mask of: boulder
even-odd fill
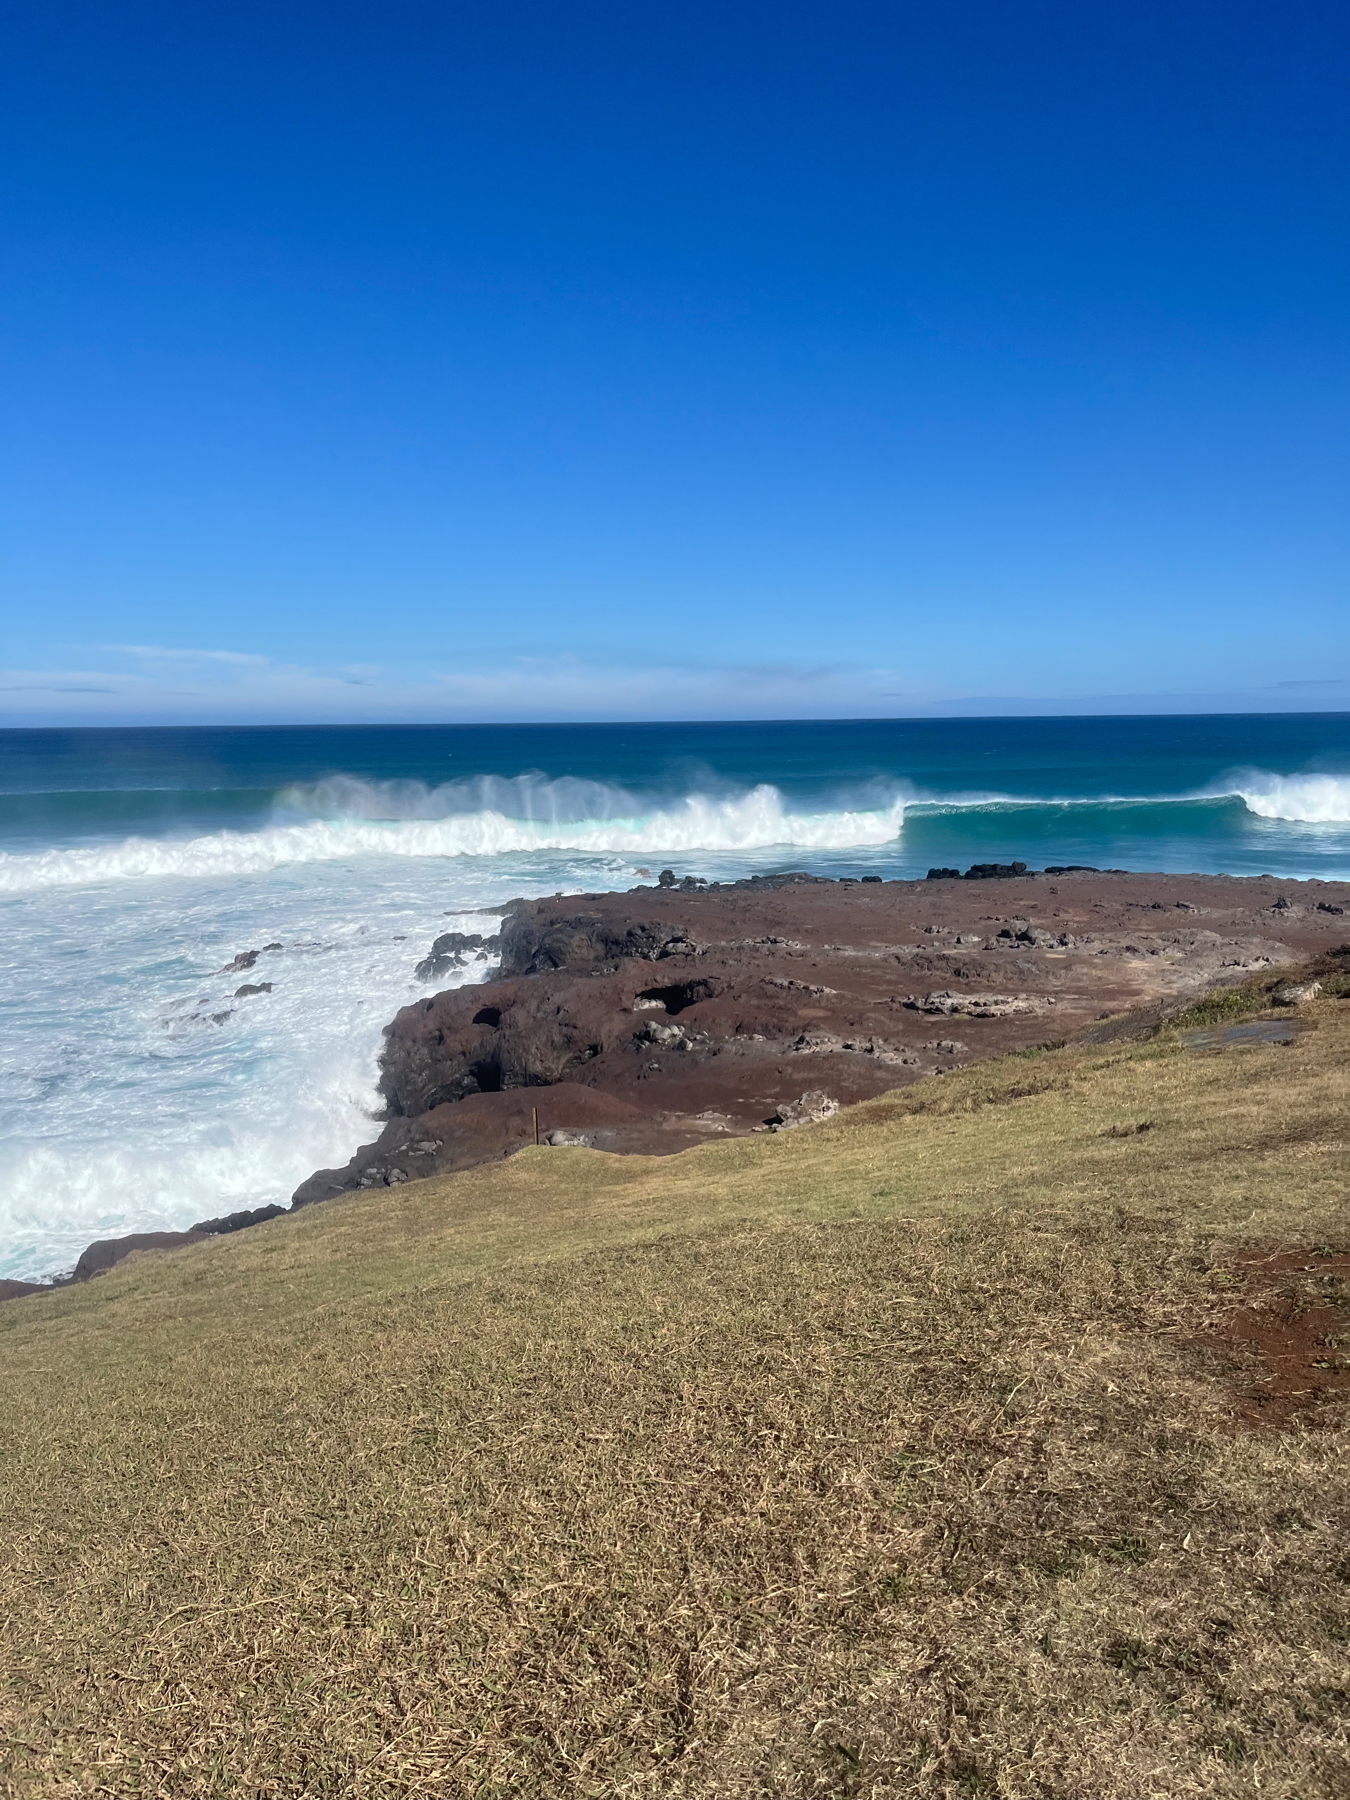
[[[779,1131],[798,1128],[804,1125],[820,1122],[836,1114],[840,1109],[839,1102],[821,1090],[809,1090],[794,1101],[782,1104],[769,1122],[770,1129]]]
[[[947,989],[930,993],[921,998],[910,996],[901,1003],[908,1009],[930,1014],[949,1016],[965,1015],[974,1018],[1000,1018],[1020,1014],[1037,1014],[1055,1003],[1051,996],[1007,995],[989,993],[963,994]]]
[[[286,1209],[278,1204],[270,1204],[256,1209],[236,1211],[228,1215],[200,1222],[191,1227],[190,1235],[220,1235],[227,1234],[265,1222],[284,1213]]]
[[[0,1279],[0,1302],[23,1297],[29,1294],[50,1291],[50,1284],[35,1283],[11,1278]]]
[[[1313,1001],[1322,991],[1322,983],[1318,980],[1303,981],[1287,980],[1276,984],[1272,991],[1271,998],[1276,1006],[1294,1006]]]
[[[77,1261],[72,1277],[74,1282],[81,1282],[103,1273],[134,1252],[149,1250],[166,1250],[202,1241],[205,1233],[194,1230],[135,1233],[119,1238],[98,1241],[88,1246]]]
[[[222,974],[241,972],[251,969],[257,962],[262,951],[255,949],[239,953],[217,973]]]
[[[558,970],[611,972],[619,962],[632,959],[653,962],[675,957],[696,957],[702,948],[685,927],[654,919],[622,917],[596,912],[551,917],[534,909],[517,913],[505,922],[501,936],[501,978],[506,979]]]

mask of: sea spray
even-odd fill
[[[463,787],[428,789],[414,783],[384,785],[335,781],[307,791],[287,790],[278,802],[282,812],[302,806],[349,810],[303,823],[275,824],[253,832],[222,831],[190,838],[132,836],[111,844],[0,856],[0,893],[156,878],[218,879],[259,874],[281,867],[371,857],[448,858],[550,853],[652,857],[789,849],[831,851],[875,848],[895,842],[903,831],[907,812],[1090,810],[1196,807],[1225,799],[1239,800],[1255,818],[1337,826],[1350,823],[1350,778],[1337,776],[1280,777],[1257,772],[1230,788],[1192,796],[1018,796],[1003,794],[907,795],[870,811],[856,806],[818,812],[790,811],[779,789],[764,783],[741,795],[716,797],[695,793],[644,814],[566,817],[566,801],[595,803],[598,784],[574,784],[571,796],[558,791],[565,784],[499,784],[537,804],[523,815],[490,808],[436,812],[468,797]],[[610,789],[602,797],[613,806],[632,797]]]
[[[1262,771],[1253,771],[1234,779],[1232,791],[1240,796],[1250,811],[1260,818],[1303,823],[1341,825],[1350,823],[1350,775],[1317,774],[1282,777]]]
[[[7,979],[7,1025],[0,1068],[0,1275],[33,1278],[71,1265],[85,1243],[135,1229],[176,1229],[241,1207],[288,1201],[294,1187],[317,1167],[341,1161],[377,1130],[377,1062],[384,1028],[398,1008],[435,989],[483,978],[488,961],[425,983],[413,971],[439,930],[482,928],[478,914],[455,911],[542,888],[539,872],[512,866],[493,873],[462,866],[456,889],[447,891],[442,864],[334,866],[217,881],[170,881],[32,893],[0,906],[0,947]],[[251,967],[230,968],[240,952],[260,952]],[[569,883],[561,868],[546,882],[549,892]]]
[[[763,785],[742,796],[720,800],[693,793],[673,807],[636,818],[581,819],[573,822],[511,817],[492,809],[440,818],[327,820],[273,827],[250,833],[222,832],[183,841],[166,838],[132,838],[113,845],[0,857],[0,893],[152,878],[214,879],[259,874],[286,866],[370,857],[439,858],[554,853],[647,857],[706,852],[741,852],[775,847],[837,849],[882,845],[895,840],[903,824],[904,801],[897,801],[879,812],[841,811],[813,815],[788,813],[776,788]]]

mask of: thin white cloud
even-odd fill
[[[203,656],[154,655],[143,645],[140,669],[0,671],[0,687],[28,695],[25,723],[64,717],[125,722],[164,720],[239,721],[509,720],[844,716],[887,709],[880,696],[889,674],[781,662],[733,667],[589,665],[573,657],[533,657],[497,667],[399,672],[361,665],[322,670],[233,653]]]
[[[906,671],[778,662],[719,667],[680,663],[629,667],[585,662],[573,655],[534,656],[488,667],[392,670],[349,664],[325,670],[234,652],[154,652],[145,646],[139,668],[0,670],[0,721],[9,725],[205,723],[527,722],[1006,715],[1263,710],[1275,699],[1274,690],[1184,695],[1007,696],[965,695],[914,686]],[[1327,704],[1321,690],[1289,686],[1276,704],[1301,711]],[[897,678],[911,682],[902,693],[893,687]]]
[[[111,644],[101,647],[108,652],[153,661],[178,661],[215,663],[231,666],[268,666],[270,659],[263,655],[224,650],[201,649],[146,645]]]

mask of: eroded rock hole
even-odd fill
[[[501,1009],[491,1006],[482,1007],[473,1017],[472,1023],[478,1025],[484,1025],[495,1028],[500,1025],[501,1017]]]
[[[644,990],[636,997],[640,1000],[661,1003],[668,1014],[673,1015],[701,1001],[714,997],[718,990],[718,983],[704,979]]]

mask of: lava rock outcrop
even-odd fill
[[[501,925],[497,978],[423,999],[403,1009],[387,1030],[379,1082],[388,1124],[341,1169],[320,1171],[298,1190],[293,1204],[474,1165],[536,1142],[646,1153],[668,1153],[713,1136],[780,1128],[793,1107],[848,1104],[989,1055],[1071,1036],[1106,1016],[1152,1006],[1163,1016],[1199,990],[1320,951],[1336,933],[1340,888],[1319,907],[1279,905],[1281,884],[1262,879],[1145,876],[1078,870],[1036,877],[1010,865],[978,865],[957,882],[837,881],[795,873],[722,885],[670,879],[653,889],[514,904]],[[935,1023],[960,1018],[962,1041],[934,1036]]]

